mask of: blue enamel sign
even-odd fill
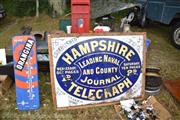
[[[30,35],[22,36],[21,35],[13,37],[12,43],[13,47],[13,51],[14,67],[15,78],[16,90],[16,100],[17,106],[19,110],[32,110],[39,109],[40,105],[38,78],[38,69],[36,53],[36,41],[34,37]]]
[[[60,42],[56,38],[52,43],[52,54],[54,66],[54,70],[53,68],[55,83],[56,99],[57,105],[64,107],[69,106],[83,105],[93,103],[97,103],[111,101],[136,97],[140,96],[142,93],[142,88],[143,84],[142,80],[143,50],[143,36],[134,36],[125,41],[128,37],[124,39],[120,37],[102,37],[89,37],[69,38]],[[69,102],[65,102],[66,106],[61,103],[61,98],[65,99]],[[139,41],[132,41],[133,37],[138,40]],[[133,96],[126,95],[127,92]],[[132,42],[127,43],[131,40]]]

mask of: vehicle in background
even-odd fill
[[[4,18],[6,16],[6,12],[5,9],[4,9],[2,4],[0,4],[0,19]]]
[[[145,26],[146,22],[146,18],[150,19],[150,20],[159,22],[163,24],[171,26],[172,30],[171,34],[172,38],[172,43],[175,47],[180,49],[180,0],[136,0],[136,2],[141,4],[141,6],[137,6],[131,11],[129,13],[127,17],[130,21],[130,24],[139,24],[143,27]]]

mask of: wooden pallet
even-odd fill
[[[179,103],[180,101],[180,94],[179,90],[180,86],[180,80],[167,80],[163,82],[165,83],[164,84],[165,86],[172,95],[172,96],[176,98]]]

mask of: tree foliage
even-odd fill
[[[36,14],[36,0],[0,0],[0,3],[2,3],[7,12],[8,15],[17,16],[21,17],[24,16],[35,16]],[[49,4],[48,0],[39,0],[39,11],[40,13],[45,12],[47,13],[51,11],[51,6]]]

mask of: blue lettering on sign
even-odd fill
[[[55,71],[57,80],[61,88],[70,95],[80,99],[87,100],[105,100],[119,96],[123,93],[127,91],[135,84],[139,77],[141,72],[141,67],[142,67],[140,58],[137,52],[129,45],[121,41],[115,39],[105,38],[96,38],[94,39],[90,39],[76,44],[67,49],[59,58],[56,65]]]

